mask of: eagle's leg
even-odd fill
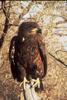
[[[24,77],[23,83],[23,87],[25,91],[25,84],[28,83],[28,79],[27,81],[26,77]]]
[[[32,82],[34,82],[33,87],[37,87],[37,85],[39,89],[40,87],[40,79],[38,77],[35,81],[33,78]]]
[[[29,82],[26,78],[25,76],[24,79],[20,84],[21,87],[23,83],[23,87],[25,90],[25,87],[26,83],[30,83]]]

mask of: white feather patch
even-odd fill
[[[22,42],[26,41],[25,40],[24,36],[22,39]]]

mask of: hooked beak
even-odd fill
[[[42,31],[39,27],[37,30],[37,34],[38,33],[42,34]]]
[[[42,34],[42,30],[39,28],[35,28],[31,31],[33,32]]]
[[[35,34],[38,29],[36,28],[35,28],[31,30],[33,31],[31,32],[35,32]]]

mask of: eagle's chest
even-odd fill
[[[38,53],[38,49],[37,40],[36,42],[35,38],[25,38],[24,42],[23,40],[22,42],[19,46],[19,49],[20,53],[19,51],[21,58],[21,60],[22,58],[24,62],[33,62],[33,60],[37,57],[39,52]]]

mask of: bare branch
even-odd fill
[[[62,64],[66,67],[67,67],[67,64],[66,64],[61,60],[57,58],[49,52],[49,56],[50,55],[56,60]]]

